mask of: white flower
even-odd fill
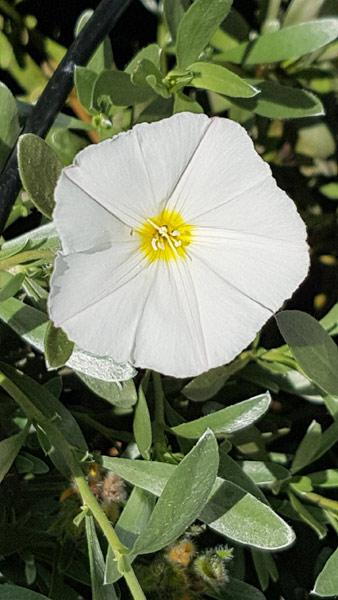
[[[110,356],[119,363],[129,361],[134,365],[178,377],[193,376],[230,361],[253,340],[258,330],[294,291],[307,274],[309,261],[305,227],[292,201],[276,184],[269,167],[254,150],[251,139],[240,125],[230,120],[187,113],[182,113],[155,123],[136,125],[132,130],[81,151],[72,166],[64,169],[56,189],[55,223],[61,240],[63,252],[57,258],[52,278],[49,305],[50,316],[81,348],[95,354]]]

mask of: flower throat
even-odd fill
[[[140,228],[136,230],[141,239],[141,243],[140,248],[150,262],[161,260],[167,261],[187,258],[187,246],[191,243],[193,235],[193,226],[186,223],[180,213],[165,209],[160,213],[147,219]]]

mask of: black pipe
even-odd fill
[[[33,133],[41,137],[46,135],[53,123],[58,113],[62,108],[73,86],[73,77],[75,65],[85,66],[97,47],[109,33],[115,25],[119,17],[129,4],[131,0],[102,0],[87,23],[76,38],[52,76],[28,118],[21,134],[26,133]],[[0,233],[2,233],[11,209],[21,188],[21,184],[18,170],[17,151],[17,142],[0,177]]]

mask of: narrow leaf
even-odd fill
[[[283,311],[276,315],[277,324],[285,340],[288,344],[299,365],[306,375],[317,385],[326,392],[334,395],[338,395],[338,349],[330,337],[316,320],[309,315],[303,312],[294,310],[295,311]]]
[[[308,428],[306,433],[299,445],[296,452],[290,469],[292,473],[295,473],[303,468],[312,462],[316,457],[318,451],[320,447],[322,438],[322,430],[320,424],[315,421],[313,421]]]
[[[206,503],[216,479],[218,464],[218,448],[214,435],[210,431],[205,433],[193,448],[176,468],[166,484],[150,518],[146,528],[140,535],[136,542],[133,551],[141,554],[155,552],[176,540],[199,515]]]
[[[334,596],[338,595],[338,549],[336,549],[330,557],[321,572],[318,576],[316,580],[314,588],[312,592],[314,594],[321,597]]]
[[[196,420],[181,424],[171,429],[176,435],[194,439],[199,437],[209,428],[217,435],[230,435],[251,425],[263,416],[268,409],[271,401],[269,392],[265,393],[226,408],[207,415]]]
[[[323,525],[316,519],[314,518],[313,514],[308,511],[306,506],[301,503],[297,496],[289,492],[289,497],[291,505],[298,515],[301,521],[305,522],[312,529],[313,529],[320,539],[322,539],[326,536],[327,532],[327,528]]]
[[[242,544],[261,549],[274,550],[289,546],[294,540],[294,534],[291,528],[268,506],[260,501],[251,494],[246,492],[239,486],[218,477],[214,485],[208,501],[199,518],[220,534]],[[146,461],[136,461],[125,459],[102,457],[102,463],[104,467],[118,474],[132,484],[159,496],[162,492],[169,478],[174,472],[177,467],[170,464]]]
[[[156,499],[154,495],[138,487],[134,487],[131,493],[119,519],[116,524],[115,529],[121,541],[126,547],[131,549],[135,541],[147,524],[154,507]],[[121,574],[118,570],[116,561],[110,548],[108,548],[106,560],[105,579],[105,584],[113,583],[121,578]],[[130,554],[128,558],[131,564],[137,554]]]
[[[113,585],[104,585],[104,577],[105,565],[103,555],[97,535],[94,520],[92,516],[86,516],[85,521],[87,541],[90,570],[91,580],[92,600],[119,600]]]
[[[254,98],[244,99],[236,99],[233,103],[241,108],[272,119],[280,119],[301,118],[311,116],[318,116],[324,114],[324,108],[319,98],[309,91],[287,86],[283,86],[275,82],[265,81],[267,82],[252,82],[259,93]],[[228,96],[233,95],[228,93]]]
[[[69,477],[69,464],[72,450],[76,450],[84,456],[88,450],[87,444],[77,423],[69,411],[64,407],[62,403],[45,388],[23,373],[4,363],[0,363],[0,384],[6,391],[18,404],[29,420],[37,423],[41,432],[48,442],[48,454],[59,470]]]
[[[19,273],[12,275],[6,272],[2,272],[4,273],[0,273],[2,281],[4,274],[5,276],[6,282],[3,286],[0,291],[0,302],[3,302],[8,299],[14,296],[21,288],[23,282],[25,278],[25,273]]]
[[[133,425],[133,430],[136,443],[141,454],[145,459],[149,459],[150,455],[149,451],[152,443],[152,428],[147,401],[141,384],[138,393],[138,399],[135,410]]]
[[[325,316],[321,319],[320,323],[325,330],[329,333],[329,335],[333,336],[338,334],[338,303],[336,303]]]
[[[209,42],[213,34],[221,23],[225,19],[231,8],[232,0],[195,0],[183,16],[180,21],[177,32],[176,49],[178,66],[182,69],[186,67],[198,58]]]
[[[258,486],[270,486],[279,481],[284,481],[290,478],[290,473],[284,466],[271,462],[267,462],[246,460],[240,462],[241,470]]]
[[[329,18],[311,21],[284,28],[274,32],[261,35],[252,41],[242,43],[235,47],[221,54],[218,58],[219,60],[250,65],[278,62],[290,59],[294,59],[314,51],[335,40],[338,34],[338,19],[334,18]]]
[[[208,90],[232,97],[249,98],[258,94],[259,90],[245,81],[235,73],[226,68],[219,65],[205,62],[196,62],[187,67],[193,74],[193,79],[189,82],[189,86]]]
[[[2,481],[12,465],[24,442],[26,438],[28,432],[27,428],[21,431],[21,432],[10,437],[0,442],[0,482]]]
[[[164,0],[163,9],[165,20],[167,24],[172,40],[175,41],[179,24],[184,14],[184,9],[182,5],[181,0]]]

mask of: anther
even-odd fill
[[[158,230],[159,234],[160,235],[164,237],[166,237],[168,235],[168,231],[166,226],[160,226]]]

